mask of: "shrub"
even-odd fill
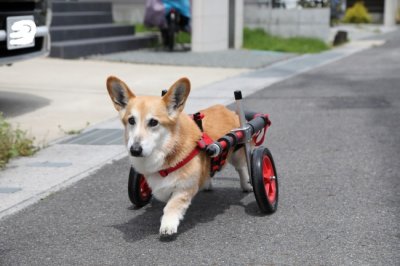
[[[353,6],[347,9],[344,17],[343,22],[348,23],[370,23],[371,21],[371,17],[368,12],[367,8],[365,7],[363,2],[359,1],[361,2],[356,2]]]
[[[321,40],[313,38],[299,37],[285,38],[277,36],[272,35],[259,28],[255,29],[244,28],[243,35],[243,48],[247,49],[264,50],[277,51],[281,52],[302,53],[318,53],[329,49],[329,46]]]
[[[19,129],[13,129],[10,124],[6,121],[0,112],[0,169],[4,167],[5,165],[11,158],[19,156],[29,156],[35,153],[37,149],[33,144],[33,139],[28,139],[26,132]]]

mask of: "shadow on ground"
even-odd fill
[[[25,114],[46,106],[50,104],[50,100],[46,98],[41,97],[30,94],[26,94],[4,91],[0,91],[0,112],[3,113],[4,117],[9,118]]]
[[[242,200],[250,194],[244,193],[238,188],[217,188],[209,192],[202,191],[198,193],[192,203],[178,229],[177,239],[181,235],[195,227],[197,224],[213,222],[217,216],[225,213],[231,206],[239,206],[243,207],[244,212],[252,216],[262,216],[259,210],[254,197],[252,199],[248,204],[242,202]],[[160,225],[160,221],[165,204],[154,200],[142,210],[132,210],[133,212],[142,211],[142,212],[126,223],[114,225],[112,226],[124,234],[124,239],[128,242],[136,242],[150,236],[158,235]]]

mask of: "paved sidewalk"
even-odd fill
[[[9,115],[6,111],[5,115],[11,123],[18,125],[35,137],[39,144],[48,143],[65,135],[63,131],[80,130],[86,127],[88,123],[94,125],[115,117],[116,113],[110,101],[106,88],[105,82],[109,75],[116,75],[122,79],[138,94],[159,95],[161,90],[167,88],[184,75],[192,81],[192,89],[194,90],[211,83],[248,71],[247,69],[215,68],[149,65],[94,61],[90,60],[64,60],[48,58],[41,58],[14,64],[12,67],[0,67],[0,103],[3,108],[3,98],[6,103],[15,107]],[[33,106],[34,111],[22,113],[28,106]]]
[[[78,136],[59,140],[32,157],[13,160],[5,170],[0,172],[0,218],[13,213],[79,180],[107,163],[127,155],[122,142],[122,131],[119,121],[115,118],[90,127]],[[341,47],[321,54],[305,55],[286,60],[249,72],[245,70],[240,70],[238,75],[232,76],[232,72],[219,80],[207,85],[203,84],[206,75],[201,75],[207,71],[211,75],[218,75],[218,69],[199,69],[197,81],[205,86],[198,86],[191,94],[185,109],[188,114],[215,103],[228,104],[232,102],[234,90],[241,89],[245,97],[272,84],[294,76],[304,72],[340,59],[355,53],[383,43],[383,41],[360,41],[350,43]],[[73,89],[73,84],[87,84],[87,79],[94,75],[100,79],[98,85],[89,85],[101,87],[99,91],[94,91],[94,95],[99,93],[104,100],[97,104],[106,105],[112,108],[105,93],[104,80],[111,68],[107,68],[107,73],[96,66],[102,62],[81,62],[88,65],[87,71],[78,77],[64,77],[64,82],[69,82],[70,86],[63,89]],[[176,75],[182,75],[172,71],[167,73],[151,71],[152,66],[148,66],[152,75],[162,76],[171,75],[174,80]],[[135,80],[127,70],[135,66],[127,64],[127,68],[121,77],[131,81]],[[80,93],[77,89],[75,98],[80,100]],[[114,139],[121,136],[119,145]],[[159,86],[156,91],[152,91],[154,95],[159,93]],[[148,77],[149,80],[154,81],[153,77]],[[82,110],[74,110],[83,114]],[[110,117],[116,117],[114,112]],[[53,78],[58,81],[58,76]],[[93,109],[97,106],[89,106]],[[65,75],[66,71],[60,75]]]
[[[95,59],[120,62],[165,65],[193,66],[197,67],[238,68],[247,68],[252,69],[264,67],[297,56],[297,54],[268,51],[246,50],[231,50],[212,52],[193,52],[177,51],[173,52],[159,51],[152,49],[143,50],[124,52],[98,56],[92,57]]]
[[[178,50],[173,52],[168,52],[161,49],[148,49],[116,53],[104,55],[93,56],[92,59],[140,64],[168,65],[179,66],[212,67],[259,69],[297,56],[296,54],[271,51],[245,50],[231,50],[212,52],[189,52],[178,48]],[[394,28],[388,28],[381,25],[372,24],[370,25],[359,25],[341,24],[331,28],[329,39],[332,43],[335,35],[338,31],[346,31],[348,34],[348,39],[353,42],[374,36],[394,30]]]

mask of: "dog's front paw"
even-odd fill
[[[167,217],[163,216],[161,223],[160,232],[160,236],[171,236],[177,233],[177,231],[179,223],[179,219],[176,219],[171,217]]]
[[[251,184],[246,182],[247,183],[241,183],[241,185],[242,191],[248,193],[253,191],[253,186],[252,188]]]

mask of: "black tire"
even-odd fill
[[[268,214],[273,213],[277,210],[278,204],[279,195],[278,176],[275,166],[273,158],[271,152],[267,148],[263,147],[258,147],[253,151],[251,160],[252,172],[252,179],[253,189],[255,196],[256,200],[261,211]]]
[[[175,33],[177,25],[176,24],[176,14],[170,14],[170,19],[168,25],[168,47],[169,51],[173,51],[174,50],[175,42]]]
[[[144,206],[149,203],[152,197],[151,190],[148,186],[146,181],[143,175],[135,171],[136,170],[132,167],[131,167],[129,175],[128,186],[128,195],[130,200],[135,206],[139,208]]]
[[[162,42],[163,47],[167,47],[168,45],[169,40],[168,33],[168,29],[166,28],[160,28],[160,31]]]

